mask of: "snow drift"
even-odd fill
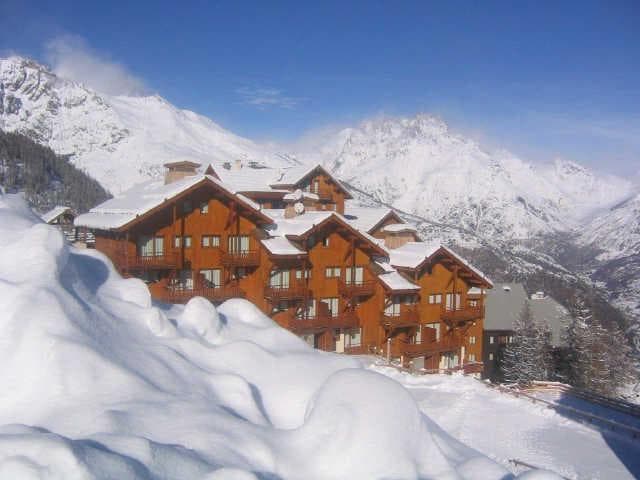
[[[503,468],[447,435],[421,412],[408,392],[398,382],[366,369],[354,358],[314,351],[295,336],[282,329],[245,300],[230,300],[217,309],[199,297],[184,306],[163,307],[152,304],[146,286],[137,279],[122,279],[102,253],[68,247],[57,230],[38,221],[18,196],[5,196],[0,198],[0,378],[3,391],[0,401],[0,478],[23,479],[210,479],[455,478],[510,478]]]

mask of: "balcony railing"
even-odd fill
[[[259,266],[260,263],[259,252],[251,250],[244,250],[238,251],[223,252],[221,256],[221,262],[224,267],[252,267]]]
[[[348,346],[344,346],[344,354],[359,355],[373,354],[374,352],[372,346],[364,345],[350,345]]]
[[[289,284],[283,285],[268,285],[265,289],[264,296],[273,302],[277,302],[283,300],[290,300],[301,299],[305,297],[311,297],[311,292],[304,281],[294,281]]]
[[[417,305],[401,305],[399,312],[395,314],[383,312],[381,316],[380,322],[383,327],[390,329],[405,327],[417,327],[420,323],[420,313]]]
[[[198,287],[190,288],[168,287],[158,295],[160,300],[169,303],[186,303],[192,298],[199,296],[203,297],[211,301],[218,302],[224,301],[233,298],[244,298],[247,294],[237,286],[232,285],[227,286],[213,287]]]
[[[402,356],[408,358],[412,358],[424,356],[429,356],[438,353],[450,351],[458,349],[462,346],[462,341],[456,337],[446,336],[436,341],[436,330],[429,328],[422,328],[421,341],[414,341],[395,338],[391,343],[391,356],[396,357]]]
[[[339,294],[343,296],[353,298],[351,297],[372,296],[375,292],[375,283],[371,281],[351,282],[344,281],[343,279],[338,279],[338,288]]]
[[[333,328],[341,328],[343,329],[356,328],[360,326],[360,319],[355,311],[346,311],[330,317],[330,326]]]
[[[462,323],[476,320],[482,318],[484,315],[484,310],[483,306],[467,306],[454,309],[443,307],[441,314],[442,321],[452,324],[463,322]]]
[[[165,252],[155,255],[130,255],[120,252],[116,255],[115,262],[120,268],[127,269],[149,270],[152,269],[172,269],[178,267],[180,258],[177,252]]]
[[[301,333],[315,331],[321,331],[329,328],[330,318],[324,315],[317,315],[310,317],[303,318],[301,317],[293,316],[288,319],[288,329],[295,333]]]

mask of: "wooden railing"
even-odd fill
[[[351,328],[356,328],[360,326],[360,319],[355,311],[345,311],[330,317],[330,326],[333,328],[342,328],[346,329]]]
[[[373,345],[349,345],[344,347],[344,353],[346,354],[359,355],[374,354]]]
[[[269,285],[265,287],[264,296],[273,302],[277,302],[281,300],[288,300],[304,298],[306,296],[311,297],[311,293],[305,281],[300,281],[296,280],[286,285]]]
[[[435,329],[423,327],[421,335],[421,341],[416,341],[406,340],[397,338],[391,341],[391,357],[398,357],[402,356],[408,358],[432,355],[438,353],[459,349],[462,344],[461,340],[456,337],[446,336],[436,341],[436,333]]]
[[[330,322],[330,317],[323,315],[315,315],[317,316],[302,318],[303,317],[291,316],[287,321],[288,329],[295,333],[299,333],[313,331],[320,331],[329,328]]]
[[[384,328],[391,329],[405,327],[414,327],[420,325],[420,316],[419,307],[416,305],[401,305],[398,314],[391,314],[384,312],[381,315],[380,323]]]
[[[173,251],[168,251],[158,255],[127,255],[126,253],[118,252],[113,260],[120,268],[127,269],[136,269],[140,270],[151,269],[169,269],[178,268],[180,262],[180,258],[177,252]]]
[[[454,309],[443,306],[441,313],[441,317],[442,321],[449,323],[465,322],[472,321],[482,318],[484,315],[484,306],[466,306]]]
[[[208,287],[202,286],[189,289],[169,286],[158,295],[159,300],[169,303],[186,303],[192,298],[199,296],[203,297],[211,301],[224,301],[233,298],[244,298],[247,294],[236,285],[229,285],[217,287]]]
[[[252,250],[243,250],[241,251],[233,251],[229,252],[223,251],[221,257],[221,262],[224,267],[252,267],[259,266],[260,262],[259,252]]]
[[[340,295],[348,297],[370,296],[375,293],[375,284],[373,281],[349,282],[342,279],[338,279],[338,290]]]

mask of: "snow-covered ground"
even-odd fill
[[[452,437],[421,411],[411,393],[395,380],[366,368],[366,364],[356,358],[315,351],[243,300],[230,300],[217,309],[204,299],[195,298],[185,306],[162,307],[152,304],[147,287],[137,279],[122,279],[102,253],[68,247],[57,230],[40,222],[18,196],[0,196],[0,386],[0,479],[358,479],[507,479],[512,477],[504,467]],[[526,478],[556,478],[543,472],[530,472]]]
[[[373,366],[372,369],[395,379],[405,386],[424,412],[444,430],[462,442],[492,458],[510,470],[517,471],[510,460],[514,459],[552,471],[571,479],[631,479],[640,477],[640,439],[634,440],[621,434],[597,430],[526,399],[509,396],[489,388],[481,382],[468,377],[437,375],[416,377],[388,367]],[[598,407],[597,415],[608,415],[605,408]],[[582,408],[592,412],[594,405],[581,405]]]

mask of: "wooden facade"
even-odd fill
[[[273,219],[264,207],[283,206],[281,193],[259,192],[249,195],[261,208],[249,204],[236,195],[218,187],[218,183],[207,177],[118,228],[95,229],[96,248],[109,256],[122,274],[141,278],[148,284],[153,298],[169,303],[185,303],[194,296],[202,296],[217,304],[233,297],[246,298],[284,327],[300,336],[311,345],[324,350],[358,354],[373,353],[399,359],[405,364],[432,370],[447,369],[482,361],[483,295],[467,295],[470,287],[491,288],[490,283],[445,249],[438,250],[414,268],[397,268],[397,273],[409,287],[389,286],[380,280],[381,263],[389,262],[389,250],[384,247],[384,226],[403,222],[395,213],[386,217],[369,232],[360,232],[342,216],[349,193],[320,166],[296,184],[274,186],[279,189],[304,190],[317,195],[317,204],[305,204],[305,209],[318,212],[335,210],[338,214],[327,213],[323,220],[300,232],[282,238],[291,245],[290,251],[271,252],[262,241],[270,237],[270,226],[278,221],[285,223],[294,219]],[[413,233],[407,241],[418,240]]]

